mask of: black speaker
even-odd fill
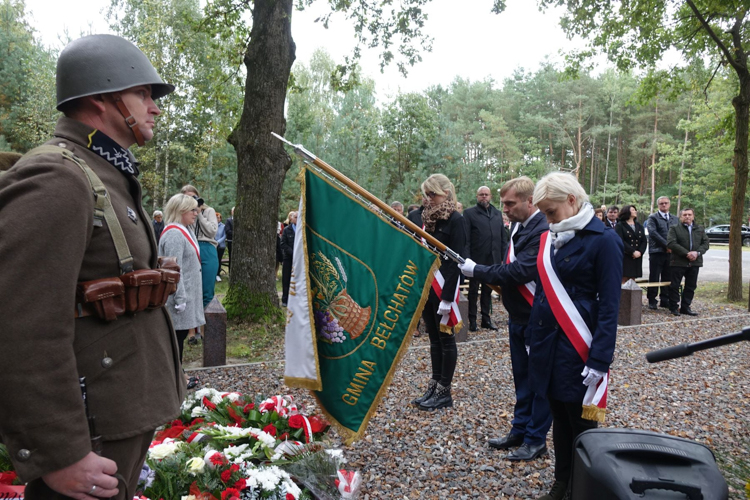
[[[665,500],[726,500],[728,496],[728,487],[717,466],[714,455],[708,447],[696,442],[654,432],[631,429],[611,429],[603,428],[589,430],[579,435],[574,444],[573,469],[571,487],[571,500],[628,500],[632,499]]]

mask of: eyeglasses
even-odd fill
[[[437,193],[430,191],[429,192],[425,192],[424,194],[426,197],[433,198],[438,195],[437,194]]]

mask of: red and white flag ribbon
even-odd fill
[[[530,305],[533,305],[533,301],[536,290],[536,283],[532,281],[522,285],[518,285],[518,289],[521,294]],[[515,255],[513,237],[522,225],[518,222],[511,233],[509,249],[506,260],[506,264],[509,264],[517,260]]]
[[[592,339],[592,334],[560,280],[554,269],[552,262],[552,249],[550,231],[541,234],[540,251],[537,258],[537,265],[543,288],[553,313],[558,323],[584,362],[588,360]],[[589,386],[584,396],[582,418],[603,422],[606,412],[607,389],[609,378],[609,371],[597,384]]]
[[[161,233],[162,237],[168,230],[172,229],[176,229],[180,231],[185,237],[193,247],[197,255],[199,263],[200,261],[200,252],[199,248],[197,244],[190,234],[189,234],[187,229],[182,226],[174,224],[171,224],[166,226]]]
[[[455,291],[455,299],[451,303],[451,308],[449,314],[443,315],[440,322],[440,332],[452,334],[454,328],[460,329],[462,326],[462,320],[458,305],[460,294],[460,290],[459,286],[460,282],[460,275],[458,275]],[[432,289],[440,299],[442,292],[445,282],[444,278],[438,268],[434,273],[435,277],[432,283]]]

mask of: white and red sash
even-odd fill
[[[592,334],[563,285],[555,271],[552,262],[552,249],[550,232],[546,231],[541,235],[540,244],[540,249],[537,259],[537,266],[544,291],[556,320],[584,362],[588,360],[592,339]],[[609,370],[597,384],[589,386],[584,396],[582,418],[603,422],[606,411],[607,388],[610,375]]]
[[[530,305],[533,305],[533,301],[536,290],[536,283],[532,281],[525,284],[516,286],[521,294]],[[515,255],[513,237],[522,225],[518,222],[512,231],[510,239],[510,244],[506,260],[506,264],[509,264],[517,260]]]
[[[458,306],[460,291],[459,285],[460,283],[460,274],[457,278],[455,293],[455,299],[451,303],[451,308],[449,314],[441,316],[440,327],[441,332],[451,334],[454,332],[453,328],[458,328],[459,330],[462,326],[462,320]],[[432,288],[438,297],[439,299],[442,295],[442,290],[446,281],[438,268],[434,273],[435,277],[432,283]]]
[[[198,261],[201,261],[199,248],[197,244],[188,232],[184,227],[176,224],[168,224],[163,230],[161,234],[163,236],[167,231],[171,229],[175,229],[179,230],[193,247],[197,255]]]

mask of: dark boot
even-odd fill
[[[419,410],[426,410],[430,411],[447,407],[452,407],[453,401],[451,395],[451,391],[450,386],[445,387],[438,383],[435,389],[435,391],[430,398],[426,400],[419,405]]]
[[[470,320],[469,325],[469,331],[474,332],[478,330],[476,320]]]
[[[433,379],[430,379],[425,393],[424,395],[412,401],[412,405],[418,406],[422,403],[430,398],[434,393],[437,386],[437,381]]]
[[[565,496],[567,492],[568,488],[568,483],[561,481],[555,481],[552,488],[548,494],[541,497],[537,500],[562,500]]]

